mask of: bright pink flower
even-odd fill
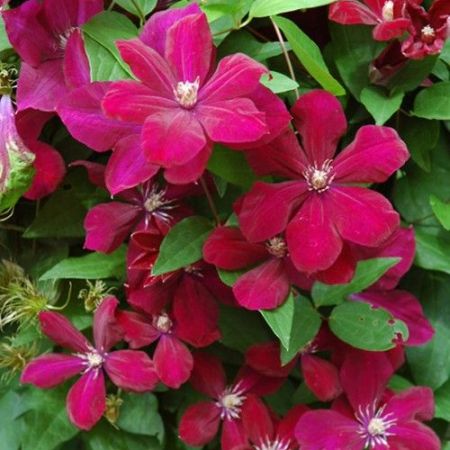
[[[405,32],[409,25],[410,21],[406,13],[406,6],[407,0],[363,0],[363,4],[360,0],[339,0],[330,6],[329,13],[329,19],[342,24],[349,25],[356,24],[375,25],[373,32],[374,40],[385,41],[401,36]]]
[[[343,398],[336,401],[331,410],[319,410],[306,412],[300,419],[296,428],[296,436],[302,450],[349,450],[417,449],[440,450],[440,441],[433,431],[420,422],[427,420],[432,420],[434,413],[433,393],[428,387],[414,387],[397,394],[385,390],[386,384],[394,370],[382,353],[370,352],[349,353],[341,368],[341,379],[348,401]]]
[[[152,360],[144,352],[128,350],[109,351],[123,337],[117,325],[115,315],[118,302],[114,297],[107,297],[95,311],[93,328],[94,346],[62,315],[54,312],[41,312],[39,318],[43,333],[57,344],[72,351],[71,355],[51,353],[42,355],[28,363],[21,376],[21,383],[30,383],[40,388],[51,388],[81,372],[81,377],[70,389],[67,399],[67,409],[70,420],[79,428],[89,430],[100,420],[105,410],[105,400],[106,394],[104,372],[106,372],[113,383],[122,389],[140,392],[152,390],[158,381]]]
[[[32,108],[45,111],[50,111],[54,110],[59,100],[68,92],[68,88],[75,85],[83,78],[81,74],[87,62],[79,26],[86,22],[93,16],[103,10],[103,0],[69,0],[62,2],[58,0],[28,0],[19,7],[2,12],[9,39],[22,60],[20,75],[18,83],[17,100],[19,109]]]
[[[303,149],[299,144],[294,133],[289,131],[266,146],[252,152],[249,156],[252,165],[258,173],[280,175],[295,180],[272,184],[257,181],[252,190],[234,205],[243,234],[250,242],[262,242],[285,231],[290,258],[298,270],[310,274],[326,270],[337,264],[346,278],[346,271],[354,267],[354,257],[348,250],[347,242],[369,247],[378,247],[399,227],[399,217],[385,197],[372,190],[354,185],[362,183],[378,183],[384,181],[405,163],[409,156],[406,146],[395,130],[385,127],[366,125],[359,129],[353,142],[333,159],[338,141],[346,131],[346,120],[341,106],[337,99],[327,92],[317,90],[301,96],[292,110],[297,128],[302,139]]]
[[[194,369],[190,380],[194,388],[209,397],[210,400],[200,402],[188,407],[182,416],[179,428],[180,438],[189,445],[196,446],[203,446],[212,440],[217,433],[222,421],[221,446],[222,450],[232,450],[238,448],[245,448],[249,444],[248,439],[243,423],[243,407],[248,400],[256,395],[264,395],[272,392],[280,386],[279,378],[272,379],[258,374],[252,370],[244,366],[238,374],[233,384],[227,386],[225,373],[220,361],[211,355],[197,352],[194,356]]]
[[[117,42],[122,57],[140,81],[122,81],[114,82],[102,102],[104,110],[109,117],[142,126],[140,145],[143,153],[150,163],[157,164],[174,171],[171,178],[175,180],[187,170],[192,180],[199,178],[203,172],[210,154],[212,142],[240,145],[254,144],[274,137],[288,125],[289,116],[282,102],[259,83],[261,75],[268,71],[265,67],[243,54],[230,55],[221,60],[215,72],[213,65],[215,50],[206,17],[195,3],[182,9],[154,14],[147,23],[139,39]],[[135,155],[131,154],[122,157],[132,159]]]
[[[435,0],[428,12],[418,3],[411,1],[407,4],[407,8],[411,21],[408,31],[410,35],[402,44],[402,53],[407,57],[413,59],[421,59],[429,55],[439,54],[450,34],[450,3],[446,0]]]

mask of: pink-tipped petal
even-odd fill
[[[39,320],[42,332],[50,339],[59,345],[78,353],[83,353],[88,352],[91,347],[89,342],[72,324],[66,317],[59,313],[47,311],[39,312]]]
[[[117,322],[116,316],[116,312],[119,301],[113,296],[109,296],[105,298],[97,308],[94,314],[93,328],[94,340],[97,350],[104,351],[108,351],[122,339],[123,334]]]
[[[70,420],[74,425],[83,430],[89,430],[101,419],[106,407],[106,393],[104,376],[101,369],[91,369],[86,372],[72,387],[69,391],[67,398],[67,410]]]
[[[203,401],[190,406],[188,408],[182,416],[179,428],[179,435],[181,440],[187,444],[193,446],[201,446],[205,445],[211,441],[217,433],[220,422],[220,410],[213,402]]]
[[[172,389],[177,389],[188,380],[191,374],[193,366],[193,358],[188,348],[179,340],[176,337],[168,335],[162,335],[158,343],[153,357],[156,371],[162,382]]]
[[[393,128],[368,125],[360,128],[357,133],[353,142],[340,153],[335,160],[334,167],[337,182],[348,183],[378,183],[386,181],[395,171],[402,167],[409,157],[409,153],[405,144]]]
[[[104,367],[109,377],[114,384],[120,388],[127,390],[138,392],[152,391],[158,382],[158,379],[153,362],[145,352],[134,350],[120,350],[109,353],[106,359]]]
[[[328,159],[333,158],[339,140],[345,132],[347,127],[347,121],[342,107],[339,101],[331,94],[322,90],[315,90],[301,96],[297,101],[291,110],[294,120],[295,125],[301,136],[304,150],[311,165],[314,163],[320,166]]]
[[[76,374],[82,372],[86,367],[85,361],[76,356],[61,354],[53,354],[44,354],[28,363],[25,367],[21,375],[20,382],[32,384],[40,388],[50,388],[62,383]]]
[[[290,282],[282,260],[274,258],[265,262],[241,276],[233,286],[233,291],[239,304],[245,308],[250,310],[273,309],[284,303],[289,294],[290,286]]]
[[[226,387],[226,376],[221,361],[215,356],[201,352],[196,352],[194,355],[194,366],[191,377],[190,382],[195,389],[204,394],[212,398],[217,399],[222,394]]]

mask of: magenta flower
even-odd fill
[[[71,387],[67,397],[67,410],[71,422],[81,429],[88,430],[98,422],[104,413],[106,392],[104,375],[105,371],[113,383],[122,389],[140,392],[152,390],[158,381],[152,360],[144,352],[128,350],[111,351],[111,349],[122,337],[115,318],[115,311],[119,302],[113,297],[107,297],[95,311],[93,328],[94,338],[94,347],[63,315],[53,312],[41,312],[39,318],[43,333],[57,344],[72,351],[71,355],[52,353],[42,355],[28,363],[21,376],[21,383],[30,383],[40,388],[50,388],[62,383],[80,372],[82,377]]]
[[[401,36],[408,28],[410,21],[406,13],[406,6],[407,0],[363,0],[363,4],[360,0],[340,0],[330,5],[329,14],[329,19],[342,24],[349,25],[356,24],[375,25],[373,32],[373,39],[381,41],[386,41]]]
[[[154,14],[147,23],[139,39],[117,42],[122,57],[140,81],[119,81],[112,84],[102,103],[107,116],[142,126],[141,141],[142,152],[150,163],[178,171],[181,177],[184,169],[191,173],[190,179],[196,179],[201,176],[211,152],[211,142],[240,145],[254,144],[274,137],[288,125],[289,116],[282,102],[278,98],[259,83],[261,75],[268,71],[265,67],[243,54],[230,55],[221,60],[215,72],[212,65],[215,53],[211,34],[206,17],[195,3],[186,8]],[[130,164],[134,155],[129,154]]]
[[[433,391],[426,387],[413,387],[394,395],[385,389],[386,384],[393,372],[393,368],[384,357],[383,353],[365,352],[358,353],[349,353],[341,368],[341,379],[347,399],[339,399],[333,405],[331,410],[319,410],[306,412],[300,419],[296,428],[296,436],[302,450],[365,450],[402,449],[409,450],[418,449],[437,450],[441,448],[439,439],[432,430],[420,423],[425,420],[432,420],[434,413]]]
[[[220,361],[211,355],[197,352],[194,356],[194,369],[190,380],[194,388],[209,397],[211,400],[202,401],[188,407],[182,416],[179,428],[179,436],[186,444],[194,446],[203,446],[210,442],[216,435],[222,421],[221,444],[222,450],[232,450],[238,448],[247,448],[248,443],[248,437],[244,428],[242,415],[244,402],[256,395],[264,395],[270,393],[279,388],[281,378],[272,378],[265,377],[244,366],[238,374],[234,383],[227,386],[225,373]],[[258,420],[254,417],[250,418]]]
[[[399,217],[385,197],[374,191],[355,185],[362,183],[376,183],[384,181],[405,163],[409,156],[406,146],[393,128],[368,125],[358,131],[353,142],[333,159],[337,143],[346,130],[346,120],[340,103],[329,93],[317,90],[301,96],[292,110],[297,128],[302,139],[303,148],[300,146],[294,133],[289,131],[268,145],[253,152],[249,157],[252,164],[258,173],[279,175],[295,180],[274,184],[257,182],[249,193],[236,203],[235,208],[243,234],[250,242],[262,242],[285,231],[289,255],[297,270],[310,274],[328,269],[339,264],[338,274],[353,270],[355,261],[347,243],[370,247],[380,246],[399,227]]]
[[[409,36],[402,44],[402,53],[407,57],[413,59],[422,59],[428,55],[432,55],[440,53],[446,41],[450,34],[450,3],[446,0],[434,0],[428,12],[418,3],[410,1],[407,6],[408,13],[411,18],[411,22],[408,28]]]
[[[81,74],[87,72],[81,68],[86,67],[87,61],[80,31],[78,27],[86,22],[93,16],[103,10],[103,0],[69,0],[62,2],[58,0],[28,0],[19,7],[2,12],[9,40],[22,59],[21,69],[18,83],[17,100],[19,109],[32,108],[45,111],[53,111],[59,99],[67,93],[69,88],[80,82]]]

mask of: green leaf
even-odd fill
[[[435,418],[445,419],[448,422],[450,422],[450,382],[447,382],[442,386],[434,393],[436,411],[435,409]]]
[[[237,271],[228,271],[220,269],[217,270],[217,271],[220,278],[222,282],[228,286],[232,287],[236,282],[240,276],[249,271],[245,269]]]
[[[440,82],[432,85],[432,86],[422,90],[416,97],[414,103],[414,115],[427,119],[446,120],[450,120],[450,82]]]
[[[3,17],[0,17],[0,52],[11,48],[12,46],[10,42],[9,41],[6,31],[4,22]]]
[[[362,302],[346,302],[334,308],[329,318],[329,324],[330,328],[337,337],[343,341],[356,348],[371,351],[385,351],[395,347],[395,341],[400,333],[404,342],[408,337],[408,329],[406,325],[403,321],[395,319],[389,312],[380,308],[374,308],[369,304]]]
[[[122,14],[110,11],[105,11],[93,17],[89,22],[82,26],[86,50],[90,64],[91,70],[91,81],[103,81],[123,79],[133,77],[127,65],[121,58],[115,44],[115,40],[126,39],[131,39],[137,37],[138,31],[132,22]]]
[[[58,279],[93,279],[116,278],[120,279],[124,276],[126,253],[126,247],[122,246],[111,254],[91,253],[84,256],[67,258],[57,264],[41,276],[39,280]]]
[[[450,275],[450,234],[441,228],[429,226],[415,226],[416,248],[416,253],[415,264],[423,269],[434,270],[444,272]]]
[[[288,350],[283,345],[281,348],[281,360],[282,364],[286,364],[290,361],[297,355],[299,351],[306,347],[315,337],[319,331],[322,321],[320,315],[312,306],[309,300],[305,297],[300,296],[294,299],[294,313],[291,328],[291,333]]]
[[[152,270],[152,275],[159,275],[185,267],[197,261],[202,258],[202,249],[205,242],[213,227],[210,221],[204,217],[194,216],[185,219],[173,226],[162,242],[160,249],[159,255]]]
[[[391,117],[400,107],[404,96],[403,92],[391,95],[383,88],[376,86],[368,86],[361,91],[360,100],[375,120],[376,125],[382,125],[388,121]]]
[[[282,73],[271,71],[270,74],[266,74],[262,76],[261,80],[260,80],[262,84],[271,90],[275,94],[291,91],[299,87],[298,83]]]
[[[116,3],[124,9],[132,14],[136,15],[138,17],[143,18],[151,12],[156,6],[158,0],[116,0]]]
[[[283,32],[291,46],[294,52],[306,69],[317,82],[325,89],[336,95],[345,95],[345,90],[330,73],[325,63],[319,48],[316,43],[309,38],[295,23],[288,19],[276,16],[272,19]]]
[[[2,419],[2,423],[0,427],[0,450],[19,450],[21,439],[24,431],[23,428],[23,420],[17,418],[21,412],[22,403],[21,398],[17,393],[11,390],[6,392],[4,395],[0,396],[0,416]]]
[[[84,237],[85,233],[83,223],[87,210],[78,199],[74,196],[72,192],[62,190],[54,193],[48,200],[40,210],[36,218],[23,234],[24,238],[38,238],[51,237],[55,238],[78,237]],[[66,207],[70,204],[70,208]]]
[[[443,227],[448,231],[450,231],[450,202],[445,202],[440,199],[434,195],[430,195],[430,204],[432,208],[435,215]]]
[[[334,305],[344,302],[349,295],[363,291],[374,283],[385,274],[388,270],[399,262],[401,258],[376,258],[358,262],[354,277],[350,283],[338,285],[329,285],[318,282],[314,283],[311,294],[315,304],[319,307],[321,306]]]
[[[259,17],[266,17],[302,9],[312,8],[329,4],[334,2],[336,0],[255,0],[252,5],[249,13],[250,17],[258,18]]]
[[[233,151],[219,145],[215,145],[213,153],[208,163],[208,170],[230,183],[248,190],[255,180],[255,177],[247,162],[243,152]]]
[[[28,398],[30,411],[23,416],[26,428],[22,441],[22,450],[53,450],[61,444],[71,439],[79,433],[79,430],[73,425],[69,421],[66,410],[66,399],[67,389],[59,387],[51,390],[39,390],[34,388],[30,389]]]

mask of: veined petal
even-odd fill
[[[124,333],[124,339],[132,349],[140,348],[149,345],[154,342],[160,337],[161,333],[155,329],[147,318],[133,311],[118,311],[117,316],[117,320]]]
[[[328,268],[314,274],[314,279],[326,284],[342,284],[349,283],[352,279],[354,275],[357,263],[357,259],[349,245],[344,243],[341,253],[333,264]]]
[[[101,419],[106,407],[106,393],[104,376],[101,369],[91,369],[86,372],[72,387],[69,391],[67,398],[67,411],[71,422],[80,429],[89,430]]]
[[[339,0],[330,6],[328,18],[331,20],[345,25],[356,24],[377,25],[380,21],[380,17],[368,7],[358,0]]]
[[[393,433],[395,436],[390,437],[388,441],[390,446],[394,449],[396,448],[400,449],[405,448],[409,450],[421,450],[425,449],[430,450],[439,450],[442,448],[441,443],[438,437],[432,429],[414,420],[413,422],[401,423],[390,428],[389,432]]]
[[[90,84],[90,67],[88,58],[85,50],[84,43],[81,31],[79,29],[75,29],[71,34],[67,42],[65,50],[63,68],[67,85],[72,88],[77,88]]]
[[[256,371],[268,377],[287,377],[290,373],[297,362],[296,359],[287,364],[282,366],[280,356],[280,344],[273,342],[252,345],[245,353],[245,364],[247,365]]]
[[[393,39],[401,36],[408,28],[411,22],[410,19],[405,17],[406,18],[400,18],[390,21],[385,21],[377,24],[373,30],[373,36],[375,40],[382,41],[389,41]]]
[[[433,391],[428,387],[411,387],[406,390],[396,394],[388,400],[385,410],[385,414],[392,413],[399,423],[401,421],[419,420],[428,421],[433,419],[435,411]]]
[[[49,25],[52,31],[61,33],[73,27],[84,24],[87,21],[93,16],[103,11],[103,4],[102,0],[66,0],[63,5],[59,0],[46,0],[43,3],[45,15]]]
[[[110,378],[115,385],[123,389],[138,392],[144,392],[153,390],[159,380],[158,379],[153,362],[145,352],[134,350],[119,350],[109,353],[106,358],[104,366],[107,373]]]
[[[76,356],[52,353],[53,354],[44,354],[28,363],[21,374],[20,382],[32,384],[40,388],[50,388],[62,383],[73,376],[83,371],[86,367],[85,361]]]
[[[202,352],[194,352],[194,366],[191,377],[190,382],[195,389],[204,394],[214,399],[216,399],[222,394],[226,387],[226,376],[221,361],[214,355]]]
[[[254,444],[258,446],[265,442],[270,441],[274,436],[274,429],[273,422],[268,409],[263,402],[263,401],[256,396],[251,394],[247,396],[242,407],[241,415],[244,428],[246,434]]]
[[[238,419],[235,420],[225,419],[222,424],[221,445],[221,450],[232,450],[236,448],[241,448],[248,444],[248,438],[245,431],[242,421]]]
[[[61,314],[49,311],[44,311],[39,314],[39,320],[42,332],[50,339],[59,345],[75,352],[83,353],[88,352],[92,345],[89,342],[79,330],[77,330],[67,318]]]
[[[109,296],[105,298],[97,308],[94,314],[93,328],[94,340],[97,350],[104,351],[108,351],[122,339],[123,334],[118,324],[115,316],[117,307],[119,303],[117,299],[113,296]]]

